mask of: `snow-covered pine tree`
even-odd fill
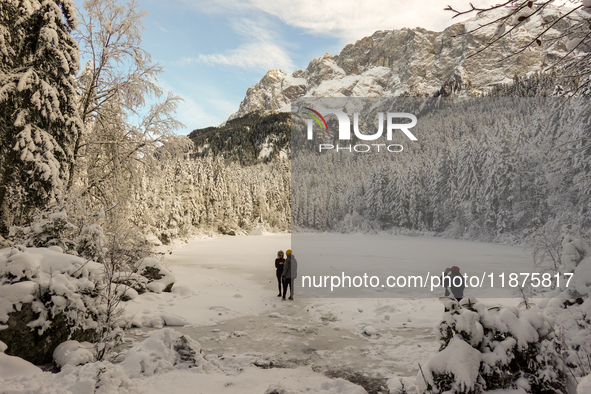
[[[513,308],[490,307],[474,299],[464,299],[461,306],[454,302],[450,302],[451,311],[444,314],[443,319],[438,328],[441,346],[439,352],[423,365],[417,377],[417,382],[421,393],[435,393],[476,394],[489,391],[499,392],[512,391],[536,394],[566,394],[570,378],[561,356],[561,339],[554,329],[553,321],[538,311]]]
[[[71,145],[81,132],[83,127],[77,109],[77,98],[75,76],[79,67],[78,46],[70,34],[76,27],[76,8],[71,0],[5,0],[0,3],[0,210],[0,233],[6,233],[11,224],[25,224],[36,210],[57,199],[68,176],[66,169],[72,159]]]
[[[396,163],[392,166],[393,170],[389,184],[392,190],[388,192],[392,197],[392,203],[390,209],[393,220],[394,226],[405,227],[409,225],[408,215],[409,195],[408,189],[409,183],[409,176],[401,166]]]

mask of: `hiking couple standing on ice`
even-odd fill
[[[284,254],[282,250],[278,251],[277,258],[275,261],[276,273],[279,291],[278,297],[282,296],[282,300],[286,299],[287,288],[290,287],[290,293],[289,300],[293,300],[294,292],[294,283],[297,276],[297,261],[289,248],[286,252],[287,258],[283,258]]]

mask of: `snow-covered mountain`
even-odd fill
[[[290,74],[278,69],[272,69],[255,85],[249,88],[237,112],[231,115],[230,120],[257,111],[266,112],[289,111],[290,100],[301,96],[332,97],[354,96],[359,97],[398,96],[419,96],[480,95],[496,85],[511,82],[516,75],[525,75],[545,70],[567,51],[565,44],[560,42],[528,49],[516,55],[507,57],[533,40],[537,32],[533,27],[532,18],[543,18],[548,22],[557,16],[557,10],[551,9],[522,22],[520,26],[500,42],[475,56],[470,56],[493,39],[498,25],[483,26],[500,15],[492,14],[453,25],[441,32],[433,32],[421,28],[380,31],[346,46],[338,55],[332,56],[328,54],[312,60],[305,70],[296,70]],[[557,36],[561,27],[558,23],[548,36]],[[483,27],[471,33],[467,33],[479,27]]]

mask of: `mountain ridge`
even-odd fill
[[[391,30],[378,30],[372,34],[344,47],[338,55],[332,56],[328,54],[311,60],[305,70],[295,70],[290,75],[279,69],[270,69],[258,83],[249,88],[237,111],[227,120],[235,119],[250,113],[288,112],[291,100],[302,96],[325,97],[431,96],[443,95],[479,96],[492,90],[495,86],[510,83],[516,77],[543,71],[567,52],[565,43],[559,41],[548,47],[524,51],[517,55],[511,56],[535,37],[537,30],[528,28],[536,17],[551,22],[557,15],[557,9],[549,9],[522,22],[509,38],[476,56],[470,56],[489,41],[497,29],[497,25],[481,26],[497,16],[498,12],[476,17],[453,25],[440,32],[433,32],[422,28]],[[546,34],[557,37],[564,26],[559,23]],[[480,26],[479,30],[469,33]]]
[[[508,56],[530,40],[537,33],[521,27],[503,45],[503,50],[497,53],[493,47],[478,57],[469,55],[482,46],[495,33],[496,25],[483,28],[476,34],[465,33],[486,22],[486,18],[475,18],[451,26],[441,32],[432,32],[422,28],[377,31],[372,34],[344,47],[338,55],[332,56],[328,54],[311,60],[305,70],[296,70],[290,74],[278,69],[270,69],[258,83],[249,88],[237,112],[219,126],[195,130],[189,134],[195,145],[195,156],[220,155],[226,159],[248,165],[289,157],[291,136],[290,107],[291,100],[302,96],[323,97],[355,97],[406,96],[433,97],[499,95],[507,94],[544,95],[553,94],[549,85],[558,83],[556,76],[534,77],[567,52],[564,42],[557,42],[552,48],[543,47],[535,51],[526,51],[503,62],[499,62],[499,56]],[[549,21],[556,17],[556,9],[537,16]],[[558,25],[550,34],[557,35],[564,26]],[[542,81],[543,93],[535,86]]]

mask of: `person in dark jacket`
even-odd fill
[[[465,281],[460,271],[459,267],[454,266],[450,268],[446,268],[445,273],[444,271],[443,284],[446,287],[445,296],[450,296],[450,292],[453,297],[456,301],[460,302],[462,300],[465,287]],[[448,308],[445,310],[448,311]],[[455,278],[459,277],[459,279]]]
[[[277,258],[275,259],[276,277],[277,279],[279,292],[278,297],[282,297],[282,274],[284,267],[285,261],[284,257],[284,253],[281,249],[277,254]]]
[[[286,252],[287,257],[285,263],[282,274],[283,282],[283,295],[282,300],[286,300],[287,287],[291,288],[290,289],[290,295],[289,300],[293,300],[294,292],[294,283],[297,276],[297,261],[292,253],[292,251],[288,249]]]

